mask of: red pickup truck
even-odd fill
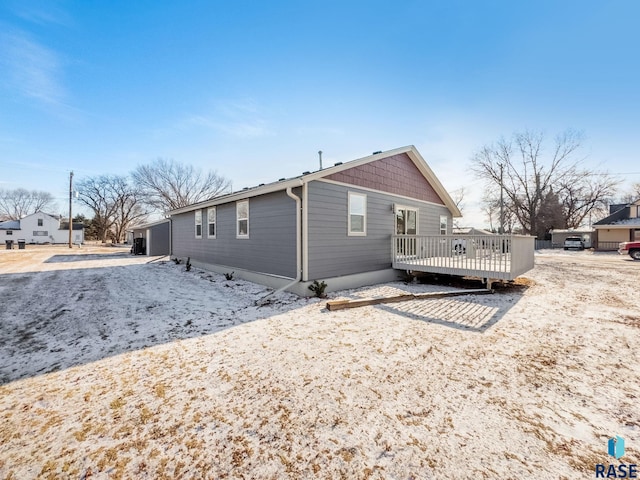
[[[623,242],[619,244],[618,254],[628,254],[635,260],[640,260],[640,241],[635,241],[633,242]]]

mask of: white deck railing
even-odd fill
[[[534,243],[535,237],[518,235],[448,235],[414,236],[392,236],[392,251],[393,267],[398,269],[465,276],[472,276],[495,279],[512,280],[534,267]]]

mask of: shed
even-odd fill
[[[162,256],[170,254],[170,219],[164,219],[158,221],[136,226],[131,229],[132,239],[144,239],[144,251],[147,256]]]

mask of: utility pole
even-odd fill
[[[501,163],[499,164],[500,170],[500,229],[499,233],[504,235],[504,209],[503,186],[503,164]]]
[[[72,227],[73,229],[72,220],[72,200],[73,192],[72,187],[73,171],[70,172],[69,187],[69,220],[68,225],[69,231],[68,244],[69,248],[72,248]]]

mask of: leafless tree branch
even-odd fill
[[[53,197],[50,193],[43,191],[30,191],[20,188],[13,190],[0,190],[0,220],[17,220],[38,211],[49,211],[44,213],[51,213],[57,208]]]
[[[584,159],[577,157],[582,141],[582,134],[574,130],[567,130],[556,137],[547,152],[544,133],[528,131],[514,133],[509,140],[502,138],[494,144],[482,147],[472,158],[472,169],[487,181],[487,189],[500,191],[500,165],[503,170],[503,185],[506,207],[515,217],[525,233],[543,236],[549,228],[578,227],[590,213],[599,211],[613,194],[618,181],[611,176],[580,167]]]
[[[190,165],[179,163],[173,160],[160,158],[150,164],[138,166],[131,175],[139,191],[141,200],[153,210],[159,212],[164,212],[207,200],[226,192],[230,190],[230,181],[213,171],[204,173]]]

